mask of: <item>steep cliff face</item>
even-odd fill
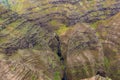
[[[34,20],[35,19],[36,21],[36,19],[45,23],[46,21],[47,25],[51,20],[56,20],[62,22],[63,22],[67,25],[73,25],[79,22],[88,22],[88,23],[96,21],[103,19],[109,18],[109,17],[114,15],[120,11],[120,1],[118,0],[74,0],[43,0],[45,1],[37,0],[34,1],[30,0],[9,0],[5,2],[11,6],[10,8],[14,11],[18,12],[20,14],[24,14],[30,18]]]
[[[62,69],[60,67],[60,63],[59,59],[56,54],[55,54],[52,52],[48,50],[44,51],[45,50],[37,50],[28,49],[24,50],[19,50],[15,53],[10,56],[3,55],[2,59],[1,57],[0,60],[0,78],[1,78],[0,80],[61,80],[62,76]]]
[[[94,31],[90,29],[83,25],[77,25],[81,27],[78,27],[74,32],[73,30],[73,35],[72,33],[70,40],[69,38],[68,46],[67,59],[68,71],[70,75],[68,76],[72,77],[73,80],[82,79],[80,78],[90,77],[96,74],[96,71],[98,67],[99,69],[102,62],[103,54],[100,48],[101,48],[101,44],[100,44],[97,36],[96,36]],[[101,60],[101,64],[100,62]]]
[[[67,34],[62,35],[61,38],[61,43],[62,41],[61,45],[63,45],[62,48],[63,48],[62,51],[63,52],[65,53],[62,55],[66,56],[65,59],[66,65],[66,69],[68,80],[78,80],[95,75],[98,69],[102,68],[103,60],[103,56],[104,58],[102,47],[100,42],[97,36],[95,31],[92,29],[89,28],[91,27],[85,24],[78,24],[76,25],[71,30],[67,30],[69,31],[65,33]],[[64,45],[67,45],[65,48]]]
[[[88,78],[94,76],[99,69],[104,70],[111,79],[115,80],[119,80],[120,70],[119,40],[119,20],[120,14],[118,14],[120,11],[120,1],[118,0],[60,0],[33,0],[35,1],[29,0],[4,0],[4,3],[0,3],[1,4],[5,4],[5,6],[0,5],[0,67],[0,76],[1,80],[80,80],[84,78]],[[10,6],[5,8],[6,4]]]
[[[120,61],[120,56],[119,58],[120,54],[120,44],[119,46],[120,42],[120,23],[119,23],[120,21],[119,16],[120,18],[120,13],[118,13],[118,14],[111,18],[105,21],[101,22],[100,23],[96,29],[96,30],[98,33],[101,39],[103,46],[105,57],[106,55],[105,62],[107,62],[105,66],[106,66],[106,68],[108,75],[114,77],[116,80],[119,79],[118,75],[120,75],[119,71],[120,69],[120,63],[119,65]],[[115,73],[117,74],[114,74]]]
[[[0,66],[1,64],[0,71],[0,76],[1,80],[54,80],[58,79],[59,80],[61,79],[63,75],[62,74],[63,72],[61,67],[60,66],[61,63],[57,54],[53,52],[53,47],[49,46],[52,44],[58,44],[58,42],[56,38],[56,34],[51,32],[49,32],[41,27],[40,25],[26,19],[14,12],[10,10],[6,9],[2,6],[0,6],[0,46],[0,54],[1,58],[0,59]]]
[[[11,53],[15,51],[15,50],[28,48],[43,49],[41,50],[49,49],[49,45],[48,45],[51,41],[51,39],[53,43],[57,41],[55,37],[57,35],[52,32],[49,32],[41,27],[40,25],[33,22],[34,21],[30,21],[27,19],[23,18],[23,17],[18,15],[18,14],[11,11],[12,10],[3,9],[1,6],[0,9],[1,7],[0,23],[0,46],[2,50],[0,51],[3,52],[8,53],[12,52]]]

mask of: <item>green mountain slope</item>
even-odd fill
[[[115,80],[119,80],[120,71],[120,62],[119,58],[120,54],[119,47],[120,47],[119,40],[119,36],[120,28],[119,30],[120,6],[120,0],[43,0],[5,0],[0,3],[0,67],[0,80],[80,80],[84,78],[89,78],[94,76],[95,77],[99,70],[102,70],[99,74],[99,76],[107,80],[107,76]],[[103,75],[101,75],[102,71],[103,71]]]

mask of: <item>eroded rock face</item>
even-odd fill
[[[5,4],[8,4],[12,10],[15,11],[20,14],[24,14],[23,15],[31,20],[33,20],[42,24],[42,25],[46,25],[49,24],[49,26],[47,26],[47,28],[50,27],[49,21],[50,23],[53,20],[57,20],[57,22],[65,23],[67,25],[73,25],[79,22],[85,22],[89,23],[97,21],[103,19],[101,20],[106,19],[120,12],[120,1],[118,0],[95,0],[97,1],[91,0],[59,0],[43,0],[45,1],[37,0],[21,0],[23,1],[17,0],[6,0]]]
[[[120,21],[119,16],[120,18],[120,13],[111,18],[105,21],[98,26],[97,29],[96,29],[101,39],[104,51],[104,54],[106,58],[105,59],[105,67],[107,71],[107,74],[116,80],[119,79],[118,75],[120,75],[119,71],[120,69],[120,63],[119,65],[120,61],[120,23],[119,23]]]
[[[10,10],[6,9],[2,6],[0,8],[1,9],[0,12],[1,12],[0,19],[0,49],[1,47],[0,51],[6,53],[12,53],[19,49],[23,49],[32,48],[42,50],[40,49],[44,50],[52,48],[51,46],[50,48],[50,44],[55,43],[57,44],[57,41],[55,37],[57,35],[53,32],[49,32],[41,27],[40,25],[33,22],[34,21],[29,21],[29,20],[24,18],[21,16],[20,16],[16,13]]]
[[[119,52],[119,25],[119,15],[110,19],[110,20],[106,21],[107,24],[102,23],[102,25],[100,25],[94,30],[89,26],[85,24],[79,24],[82,22],[90,23],[109,18],[116,14],[120,11],[120,2],[117,0],[88,0],[59,0],[34,0],[36,1],[28,0],[9,0],[15,4],[10,3],[10,9],[7,9],[0,5],[0,57],[2,57],[0,61],[0,75],[2,80],[36,80],[34,79],[41,80],[59,80],[64,79],[73,80],[77,80],[94,76],[96,71],[100,68],[104,67],[107,73],[110,77],[112,76],[114,80],[119,80],[120,59]],[[23,7],[18,10],[18,7],[23,5]],[[13,8],[17,6],[17,10]],[[103,58],[105,54],[105,59]],[[4,57],[1,56],[4,54]],[[56,57],[56,53],[58,54]]]
[[[55,79],[60,80],[62,77],[62,71],[60,67],[60,62],[58,57],[53,52],[46,50],[47,51],[42,51],[26,49],[27,50],[20,50],[10,56],[5,56],[4,54],[4,56],[0,58],[0,80],[57,80]],[[3,55],[1,54],[0,54],[1,56]]]
[[[2,6],[0,6],[0,57],[0,80],[57,80],[55,79],[61,80],[61,79],[63,76],[63,71],[61,67],[61,63],[59,58],[56,53],[56,45],[58,44],[58,40],[56,38],[56,34],[53,32],[48,32],[48,30],[43,29],[40,25],[28,20],[14,12],[5,8]],[[54,48],[53,46],[55,46],[55,50]]]
[[[75,27],[71,29],[63,35],[62,35],[60,39],[61,39],[61,45],[63,46],[61,46],[64,57],[65,55],[66,68],[68,80],[79,80],[87,77],[91,77],[96,74],[96,72],[99,68],[103,68],[100,66],[102,66],[103,56],[104,56],[102,51],[102,47],[100,42],[97,36],[96,37],[96,32],[87,25],[85,24],[78,24],[74,26]],[[64,46],[65,44],[66,46],[66,47]],[[68,54],[65,54],[66,53]]]

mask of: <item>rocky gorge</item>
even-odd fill
[[[120,0],[43,0],[4,0],[0,0],[0,80],[112,80],[120,80]]]

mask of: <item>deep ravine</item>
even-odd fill
[[[57,54],[60,59],[61,62],[64,67],[63,71],[64,69],[63,73],[63,76],[61,80],[67,80],[66,67],[65,60],[62,55],[61,46],[61,42],[59,36],[55,36],[55,38],[56,38],[58,42],[57,49]]]

